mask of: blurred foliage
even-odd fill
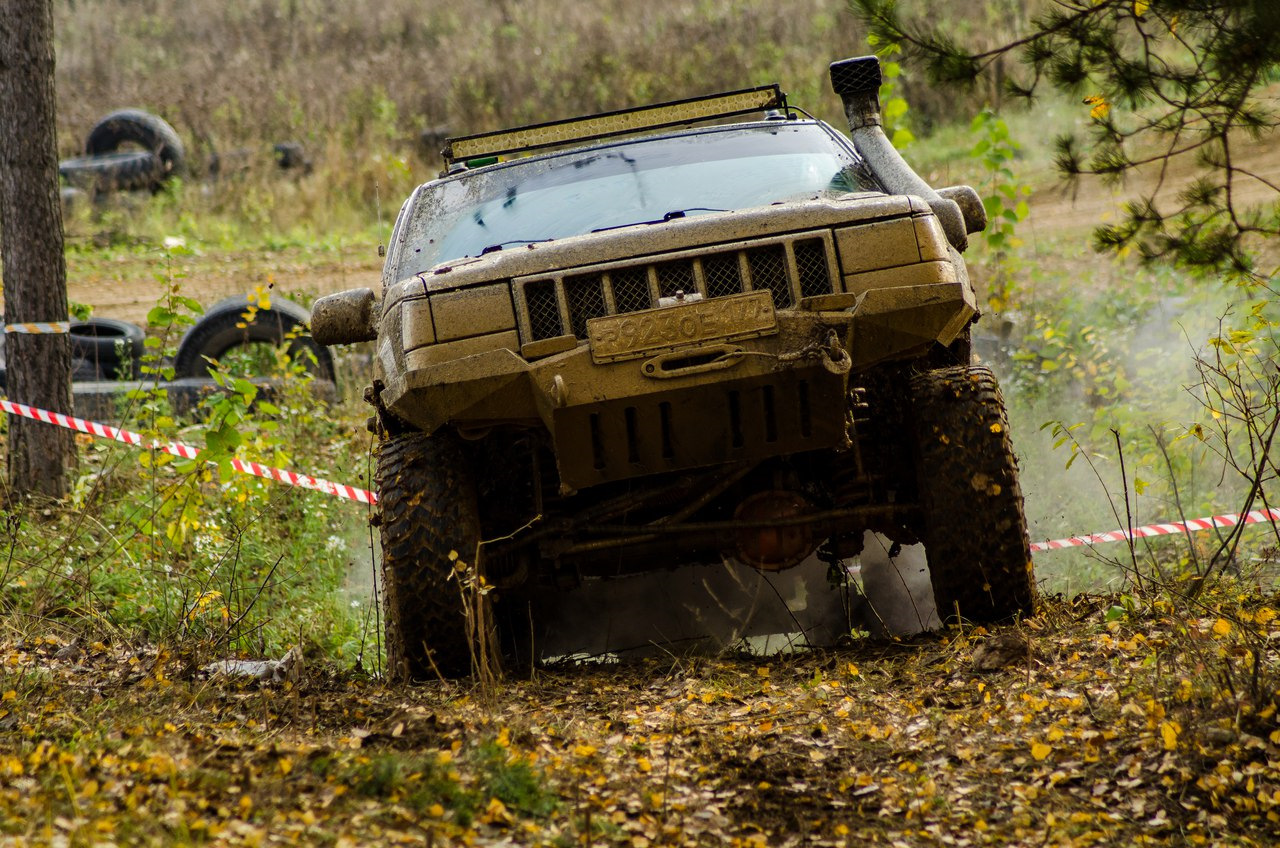
[[[1095,232],[1095,244],[1103,250],[1135,250],[1145,259],[1166,258],[1194,267],[1248,272],[1254,269],[1250,248],[1259,238],[1280,235],[1280,206],[1276,184],[1238,164],[1241,148],[1273,133],[1277,119],[1266,98],[1280,68],[1280,7],[1270,0],[1167,0],[1155,3],[1126,0],[1064,0],[1050,5],[1004,43],[989,47],[970,44],[936,21],[904,14],[897,0],[854,0],[861,19],[883,43],[900,45],[908,56],[921,62],[935,82],[972,84],[1004,57],[1014,55],[1024,63],[1023,74],[1003,77],[1007,93],[1029,98],[1046,85],[1080,99],[1091,120],[1087,145],[1071,134],[1057,139],[1057,169],[1070,180],[1089,174],[1115,181],[1130,175],[1143,177],[1121,223],[1100,226]]]
[[[214,362],[213,379],[219,390],[208,393],[194,412],[178,415],[167,382],[175,378],[171,360],[179,338],[202,314],[201,305],[182,293],[182,281],[166,266],[155,272],[164,295],[151,311],[138,388],[121,394],[120,427],[143,435],[143,448],[80,436],[81,472],[69,501],[53,511],[35,503],[12,507],[4,539],[7,557],[0,569],[0,607],[33,622],[63,619],[66,627],[100,638],[114,636],[196,644],[211,652],[281,653],[292,644],[357,663],[366,655],[376,665],[378,644],[370,629],[368,597],[344,592],[363,514],[349,503],[233,471],[232,459],[358,482],[362,445],[352,422],[315,397],[307,363],[289,358],[287,345],[274,349],[274,367],[256,372],[274,378],[269,399],[259,385]],[[193,445],[202,451],[189,460],[162,449],[171,442]],[[249,310],[269,308],[267,293],[260,289]],[[179,257],[181,247],[168,251],[166,262]]]

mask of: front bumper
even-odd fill
[[[574,489],[645,475],[838,446],[847,441],[845,414],[850,374],[884,361],[918,355],[935,343],[949,344],[974,316],[973,295],[965,284],[950,282],[876,289],[809,299],[798,309],[778,311],[776,332],[737,341],[710,340],[646,358],[607,362],[595,361],[588,343],[530,362],[518,355],[502,332],[488,341],[498,348],[471,353],[484,337],[468,339],[452,358],[441,360],[445,345],[430,347],[432,361],[418,360],[409,352],[402,375],[388,378],[380,393],[380,403],[396,416],[429,433],[447,424],[467,430],[505,424],[543,427],[551,434],[562,484]],[[676,356],[680,367],[668,368]]]

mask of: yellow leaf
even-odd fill
[[[1133,7],[1134,15],[1137,17],[1141,17],[1148,11],[1150,4],[1147,0],[1135,0]]]
[[[1277,614],[1275,610],[1268,607],[1264,607],[1256,612],[1255,619],[1259,625],[1265,625],[1275,619]]]
[[[1034,742],[1031,746],[1031,754],[1034,759],[1038,761],[1042,761],[1047,758],[1052,751],[1052,747],[1041,742]]]
[[[1091,105],[1090,116],[1096,120],[1105,117],[1109,111],[1110,105],[1102,95],[1091,95],[1083,99],[1084,104]]]
[[[1231,626],[1229,622],[1222,618],[1218,618],[1213,625],[1212,631],[1214,635],[1220,638],[1229,634],[1231,630]]]
[[[431,805],[428,809],[428,814],[434,818],[439,818],[443,817],[445,811],[442,805],[438,803]]]
[[[593,755],[597,752],[597,748],[593,746],[585,744],[580,744],[575,747],[574,752],[578,757],[589,757]]]
[[[292,771],[293,765],[292,760],[287,757],[282,757],[278,762],[278,767],[281,775],[287,776]]]
[[[1167,721],[1160,724],[1160,730],[1164,749],[1168,751],[1173,751],[1177,749],[1177,741],[1181,730],[1180,726],[1177,722]]]
[[[495,797],[491,797],[486,809],[486,817],[491,823],[504,824],[508,824],[513,820],[511,815],[501,800]]]
[[[16,700],[16,690],[11,690],[4,691],[3,696],[0,696],[0,700],[7,701]]]
[[[641,756],[637,760],[637,767],[641,773],[651,773],[652,767],[650,760],[646,757]]]

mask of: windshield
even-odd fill
[[[818,124],[805,122],[741,127],[638,140],[514,163],[510,166],[466,174],[422,187],[403,233],[397,278],[403,279],[445,261],[521,245],[640,223],[657,223],[682,217],[742,209],[783,201],[878,190],[854,153]]]

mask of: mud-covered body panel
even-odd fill
[[[838,201],[818,200],[595,234],[468,259],[397,284],[388,291],[379,339],[380,402],[396,417],[429,433],[445,425],[473,429],[512,424],[545,428],[551,437],[563,486],[575,489],[617,479],[841,445],[849,439],[839,409],[848,390],[848,375],[886,361],[919,355],[934,345],[951,343],[974,315],[974,294],[953,259],[927,206],[913,197],[865,195]],[[691,292],[664,293],[660,269],[687,268]],[[530,291],[545,284],[554,318],[533,319]],[[715,287],[709,270],[717,262],[741,269],[733,284]],[[809,244],[822,270],[805,275],[795,257]],[[776,255],[768,282],[754,263],[761,250]],[[739,302],[770,300],[778,307],[743,315]],[[647,291],[623,295],[623,280],[646,280]],[[617,337],[635,326],[629,347]],[[579,290],[586,284],[596,287],[590,298]]]

